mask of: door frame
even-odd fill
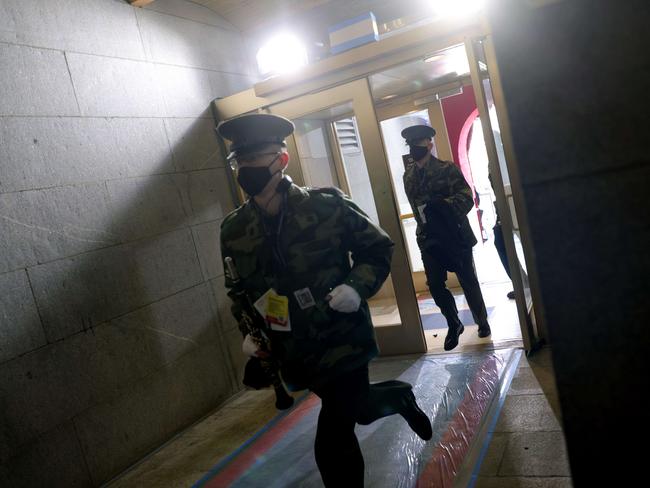
[[[493,188],[500,217],[513,286],[524,347],[527,352],[534,350],[539,344],[540,338],[537,328],[532,304],[536,303],[532,281],[537,272],[527,273],[531,290],[531,303],[527,303],[522,276],[519,268],[521,264],[517,254],[513,235],[514,223],[505,189],[490,117],[487,97],[483,83],[485,79],[489,80],[493,99],[499,122],[499,127],[505,155],[505,159],[519,232],[525,249],[524,254],[527,258],[525,265],[530,271],[534,265],[530,259],[532,249],[529,244],[527,220],[525,216],[520,186],[518,184],[518,173],[512,147],[505,103],[501,94],[496,93],[500,82],[495,58],[489,55],[487,47],[491,42],[488,36],[466,37],[465,46],[470,68],[470,73],[488,156],[489,170],[493,179]],[[485,60],[480,61],[477,55],[477,43],[481,43]],[[486,65],[481,68],[482,61]]]
[[[416,92],[393,100],[380,106],[375,106],[377,121],[381,130],[381,122],[389,119],[406,115],[412,112],[426,110],[431,124],[436,130],[436,135],[433,141],[437,155],[441,159],[451,161],[453,157],[440,100],[437,99],[417,107],[412,100],[423,96],[435,96],[438,92],[447,91],[451,85],[456,86],[457,83],[446,84],[420,92]],[[412,271],[412,276],[416,289],[428,289],[426,285],[426,275],[424,270],[420,271]],[[454,272],[447,272],[447,283],[449,287],[460,287],[460,283]],[[404,214],[399,214],[401,226],[404,220],[414,217],[412,210]]]
[[[351,103],[363,149],[380,225],[389,235],[395,244],[390,273],[392,277],[401,324],[375,327],[375,332],[379,346],[382,355],[391,355],[427,352],[426,342],[422,326],[405,243],[383,143],[368,80],[363,78],[354,81],[271,105],[267,109],[268,113],[280,115],[292,119],[304,116],[346,103]]]

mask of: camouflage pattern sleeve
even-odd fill
[[[394,244],[390,238],[381,228],[374,224],[364,212],[346,196],[343,200],[343,219],[347,237],[352,255],[353,267],[344,283],[353,287],[359,294],[362,299],[366,300],[374,295],[379,290],[389,273]]]
[[[453,163],[449,163],[449,184],[450,196],[444,199],[452,209],[458,221],[462,220],[472,208],[474,205],[473,194],[462,173],[458,166]]]

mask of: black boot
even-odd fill
[[[421,438],[426,441],[431,439],[432,435],[432,427],[428,417],[426,415],[418,406],[414,394],[410,388],[402,398],[402,403],[400,413],[407,422],[410,428]]]
[[[432,435],[431,423],[426,415],[417,404],[410,384],[399,380],[391,380],[370,385],[370,389],[367,408],[360,413],[357,423],[367,425],[380,418],[398,413],[405,419],[412,430],[420,437],[425,440],[431,439]]]
[[[483,338],[487,337],[491,335],[491,330],[489,325],[486,321],[486,323],[482,325],[479,325],[478,330],[478,336],[479,338]]]
[[[448,331],[444,343],[444,350],[447,351],[454,349],[458,344],[459,340],[459,336],[464,332],[464,326],[459,320],[458,323],[453,325],[448,325]]]

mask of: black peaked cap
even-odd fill
[[[283,143],[286,137],[294,132],[294,124],[289,120],[281,116],[270,114],[260,114],[259,113],[242,115],[222,122],[217,126],[217,131],[223,138],[231,141],[229,158],[233,157],[236,152],[250,146],[255,146],[267,143]]]
[[[435,136],[436,132],[433,128],[427,125],[415,125],[406,128],[401,132],[401,136],[405,139],[407,144],[425,139],[430,139]]]

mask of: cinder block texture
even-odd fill
[[[234,386],[235,392],[244,388],[242,381],[243,381],[245,365],[249,358],[242,352],[242,341],[243,341],[241,333],[237,328],[234,328],[224,334],[224,344],[225,348],[228,352],[232,366],[232,370],[234,373]]]
[[[228,296],[224,284],[225,276],[220,276],[210,280],[213,298],[214,298],[220,319],[221,328],[223,333],[229,332],[233,329],[238,329],[238,324],[231,312],[232,300]]]
[[[126,117],[161,117],[165,115],[164,106],[156,76],[155,67],[152,63],[84,54],[68,53],[67,57],[70,71],[77,95],[81,114],[85,116]]]
[[[48,1],[46,9],[44,3],[38,0],[3,0],[0,4],[0,42],[14,43],[60,50],[82,52],[128,58],[142,59],[144,55],[134,12],[125,2],[107,2],[103,0],[66,0]]]
[[[0,193],[73,184],[77,183],[165,173],[174,171],[163,119],[141,118],[40,118],[22,117],[18,118],[0,118]]]
[[[30,266],[87,251],[113,245],[118,242],[118,237],[113,227],[111,210],[108,203],[107,192],[103,183],[75,186],[68,186],[39,190],[0,194],[0,272]]]
[[[186,218],[180,193],[175,183],[173,175],[162,175],[149,177],[113,180],[106,183],[111,204],[113,217],[116,223],[116,229],[124,242],[177,229],[185,225]]]
[[[218,168],[213,170],[197,171],[174,175],[174,180],[182,199],[186,215],[192,225],[198,224],[222,218],[234,209],[232,192],[229,183],[226,179],[226,174],[223,168]]]
[[[28,270],[48,339],[56,340],[86,329],[174,293],[202,282],[201,272],[189,228],[124,245],[91,252],[37,266]]]
[[[148,59],[158,63],[181,66],[187,66],[233,73],[249,73],[249,65],[243,49],[244,43],[240,33],[170,15],[166,15],[150,10],[138,10],[137,14]],[[174,35],[170,36],[171,31]]]
[[[45,335],[40,320],[25,271],[21,270],[9,273],[0,274],[0,363],[43,345],[46,343]]]
[[[0,0],[0,357],[0,486],[99,486],[237,391],[231,349],[224,344],[220,307],[210,278],[224,276],[219,254],[219,221],[233,209],[232,196],[210,109],[211,100],[252,87],[251,65],[243,35],[218,15],[190,0],[158,0],[147,9],[135,9],[122,0]],[[225,296],[221,279],[215,292]]]
[[[222,97],[251,87],[253,83],[252,77],[245,74],[237,74],[160,64],[156,64],[155,68],[157,81],[164,97],[167,117],[200,117],[213,119],[209,107],[209,102],[218,97]]]
[[[211,309],[207,284],[201,284],[145,307],[81,334],[77,334],[59,343],[42,348],[7,364],[0,372],[0,390],[3,394],[2,406],[4,427],[0,434],[0,454],[15,455],[22,447],[60,423],[99,403],[116,401],[136,383],[159,374],[187,354],[192,354],[200,347],[208,345],[216,346],[219,342],[215,316]],[[224,369],[229,367],[218,354],[214,361],[221,361]]]
[[[114,402],[97,405],[80,415],[75,421],[81,444],[94,482],[98,484],[109,479],[114,474],[128,467],[132,461],[145,455],[194,420],[206,414],[219,402],[225,400],[230,393],[228,374],[223,365],[220,348],[208,345],[186,355],[159,375],[136,384],[127,394]]]
[[[92,482],[87,468],[84,462],[83,455],[72,421],[67,421],[38,438],[21,452],[10,459],[0,467],[0,485],[8,487],[40,487],[63,488],[92,486]]]
[[[213,11],[196,2],[180,2],[176,0],[157,0],[144,8],[156,12],[164,13],[185,19],[238,32],[234,26],[226,20],[218,15]]]
[[[204,279],[208,280],[224,274],[223,263],[221,258],[220,245],[220,226],[221,220],[198,225],[192,228],[193,235]]]
[[[0,94],[0,115],[78,115],[79,111],[76,101],[64,54],[57,51],[5,44],[0,43]]]
[[[175,166],[178,171],[186,171],[222,167],[226,164],[217,139],[215,121],[211,119],[178,118],[174,119],[165,119],[165,125],[172,150]]]

